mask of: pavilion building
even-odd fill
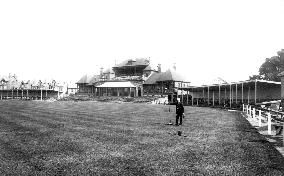
[[[174,103],[178,97],[178,94],[182,94],[185,92],[179,92],[180,88],[189,88],[190,86],[190,82],[185,78],[176,72],[175,68],[173,69],[169,69],[164,72],[158,71],[160,72],[154,73],[147,79],[143,85],[144,94],[147,95],[156,95],[167,96],[170,103]]]
[[[79,93],[85,93],[92,94],[96,96],[129,96],[133,97],[138,96],[143,96],[143,84],[146,79],[153,73],[158,72],[150,64],[150,60],[145,58],[139,58],[135,59],[129,59],[122,62],[106,70],[101,69],[100,75],[84,76],[76,83],[79,89]]]

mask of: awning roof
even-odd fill
[[[209,86],[210,90],[219,90],[219,85],[221,88],[221,89],[225,88],[229,88],[231,84],[232,89],[236,90],[235,89],[236,84],[237,85],[240,86],[242,83],[245,89],[246,88],[250,87],[254,89],[255,84],[256,82],[258,86],[265,87],[269,86],[270,87],[274,86],[277,87],[281,86],[281,82],[268,81],[264,80],[248,80],[250,81],[245,81],[233,82],[225,84],[219,84],[207,85],[197,86],[193,86],[189,88],[180,88],[180,89],[192,91],[197,92],[203,91],[204,90],[202,89],[207,90]]]
[[[135,87],[137,86],[134,86],[131,82],[127,81],[129,82],[106,82],[101,85],[95,87],[111,88],[123,87],[124,88]]]

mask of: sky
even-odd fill
[[[284,0],[164,0],[113,0],[95,1],[51,0],[47,1],[35,0],[15,1],[0,1],[0,75],[16,74],[18,78],[26,80],[35,79],[55,79],[61,81],[77,81],[85,74],[98,74],[101,67],[109,68],[126,59],[139,58],[150,58],[152,64],[161,64],[163,71],[172,67],[176,62],[177,71],[188,79],[194,85],[208,84],[218,77],[230,82],[247,80],[250,75],[257,74],[259,68],[266,58],[277,55],[277,51],[284,49]]]

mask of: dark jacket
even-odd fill
[[[176,114],[181,115],[184,113],[184,108],[182,104],[183,103],[177,103],[176,106]]]

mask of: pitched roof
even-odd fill
[[[101,85],[97,86],[98,87],[114,87],[112,88],[121,87],[126,88],[133,87],[137,87],[135,86],[130,82],[128,81],[126,82],[106,82]]]
[[[94,76],[92,75],[85,75],[75,84],[81,84],[90,83],[90,82]]]
[[[148,65],[144,70],[145,71],[156,71],[153,67],[153,66]]]
[[[148,78],[143,84],[156,84],[157,80],[158,80],[162,73],[152,73]]]
[[[175,70],[168,69],[167,71],[162,73],[161,76],[156,80],[159,81],[182,81],[186,82],[186,79],[175,71]]]
[[[145,66],[149,65],[149,60],[145,58],[138,58],[136,59],[129,59],[125,60],[122,62],[114,66],[114,67],[118,67],[131,66],[145,65]]]
[[[142,84],[156,84],[156,82],[163,81],[177,81],[188,82],[187,80],[175,71],[170,69],[169,68],[166,72],[158,73],[154,73],[150,75],[150,77]]]

